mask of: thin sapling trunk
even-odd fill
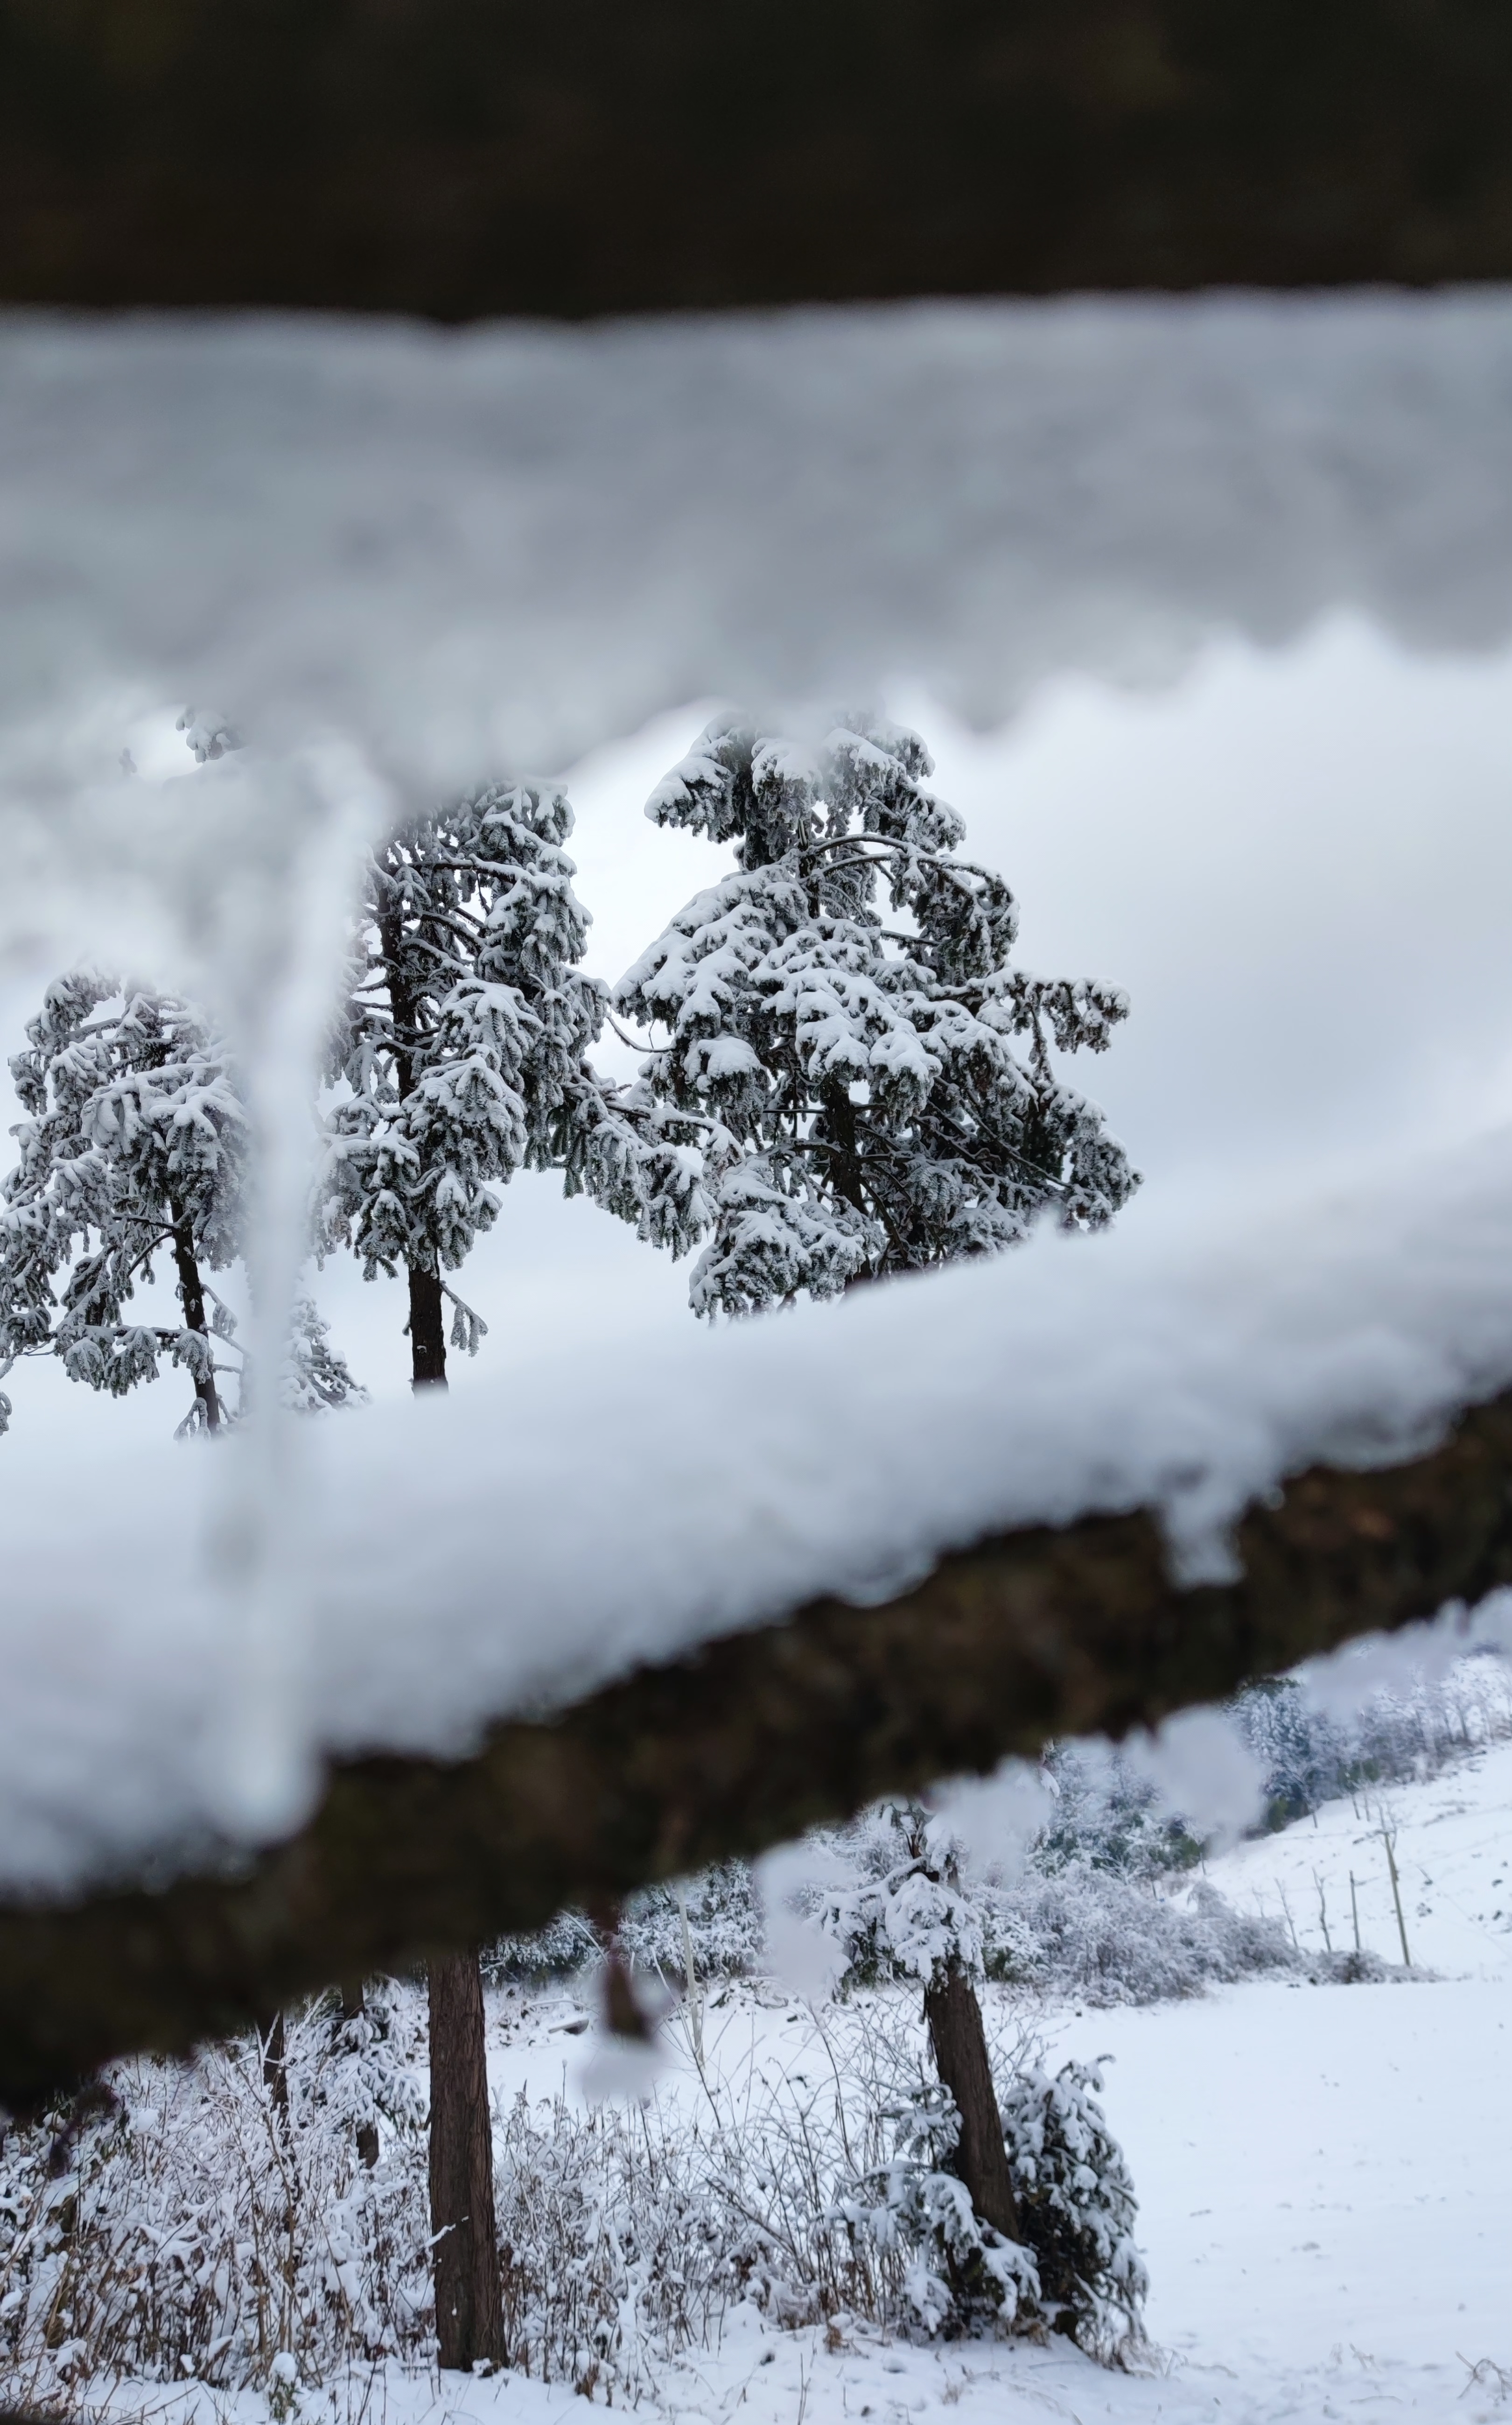
[[[171,1233],[184,1326],[210,1341],[212,1335],[205,1312],[205,1293],[195,1249],[192,1227],[186,1218],[178,1217]],[[208,1360],[204,1374],[196,1377],[195,1388],[205,1428],[213,1433],[219,1429],[222,1417],[212,1364]]]
[[[374,2122],[369,2121],[358,2124],[356,2134],[356,2146],[359,2160],[369,2171],[377,2165],[380,2150],[378,2127]],[[343,1983],[340,1989],[341,2004],[341,2019],[343,2024],[361,2018],[365,2009],[365,1998],[362,1983]]]

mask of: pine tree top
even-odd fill
[[[714,1238],[692,1277],[694,1308],[733,1312],[1014,1244],[1044,1212],[1074,1229],[1102,1226],[1138,1182],[1099,1111],[1060,1079],[1054,1055],[1105,1048],[1129,1006],[1120,988],[1094,981],[1041,980],[1011,965],[1018,910],[1002,877],[959,856],[964,822],[928,787],[932,764],[918,734],[858,716],[804,747],[729,716],[717,720],[650,796],[647,817],[735,843],[736,870],[688,903],[614,989],[617,1005],[654,1036],[642,1076],[645,1100],[700,1124],[717,1189]]]
[[[553,783],[496,782],[409,818],[368,859],[345,1002],[330,1037],[326,1075],[338,1096],[326,1116],[326,1155],[316,1189],[320,1250],[351,1247],[369,1277],[407,1268],[436,1275],[456,1270],[498,1215],[503,1187],[520,1168],[559,1169],[567,1194],[585,1191],[655,1242],[680,1251],[706,1225],[702,1155],[684,1131],[669,1132],[653,1105],[603,1081],[588,1058],[604,1024],[606,988],[581,968],[590,919],[574,891],[575,865],[565,848],[574,823],[566,791]],[[459,1303],[453,1344],[475,1346],[480,1328]]]

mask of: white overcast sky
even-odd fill
[[[1512,659],[1413,658],[1363,626],[1334,624],[1283,653],[1217,643],[1177,688],[1130,696],[1077,679],[1048,687],[1014,727],[989,736],[968,733],[921,698],[895,698],[889,711],[921,730],[936,760],[938,788],[966,817],[968,854],[1002,870],[1021,902],[1021,962],[1046,975],[1105,975],[1127,988],[1133,1012],[1107,1055],[1070,1065],[1123,1137],[1146,1180],[1126,1222],[1220,1223],[1236,1198],[1297,1194],[1421,1144],[1462,1136],[1512,1113]],[[686,1273],[581,1199],[565,1205],[554,1180],[517,1180],[499,1223],[458,1279],[491,1325],[478,1365],[651,1324],[688,1324]],[[696,705],[588,760],[572,774],[580,894],[594,914],[590,967],[613,979],[689,894],[728,864],[728,853],[645,823],[644,797],[695,736],[708,710]],[[65,1423],[171,1430],[186,1392],[175,1375],[122,1405],[91,1400],[49,1366],[14,1373],[15,1430],[0,1449],[16,1483]],[[399,1286],[363,1283],[351,1263],[327,1269],[316,1291],[356,1371],[376,1394],[403,1389],[408,1364]],[[0,1004],[13,1052],[24,1005],[12,995]]]

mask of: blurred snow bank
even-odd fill
[[[437,330],[371,322],[0,316],[0,723],[8,790],[58,810],[78,783],[117,771],[126,718],[169,699],[211,703],[253,747],[277,755],[339,740],[403,788],[552,769],[692,697],[836,699],[903,679],[977,720],[1000,721],[1045,674],[1075,669],[1136,680],[1170,675],[1216,631],[1276,642],[1335,609],[1356,609],[1417,646],[1486,646],[1512,631],[1512,299],[1490,291],[1432,297],[926,305],[555,329]]]
[[[1084,1242],[1043,1234],[1015,1255],[744,1326],[611,1341],[600,1353],[519,1365],[461,1400],[384,1405],[301,1429],[304,1489],[276,1511],[286,1623],[302,1646],[286,1712],[294,1736],[310,1749],[461,1750],[491,1717],[559,1703],[627,1669],[834,1591],[866,1600],[896,1589],[947,1550],[1006,1526],[1143,1503],[1157,1505],[1190,1572],[1221,1565],[1224,1527],[1245,1501],[1318,1455],[1370,1462],[1424,1448],[1453,1409],[1512,1381],[1512,1132],[1384,1176],[1360,1196],[1257,1213],[1247,1230],[1203,1247],[1128,1231]],[[96,1469],[34,1468],[32,1488],[1,1510],[0,1877],[65,1885],[154,1849],[169,1854],[226,1822],[215,1718],[235,1672],[225,1611],[237,1587],[218,1518],[252,1442],[235,1437],[208,1451],[142,1449]]]

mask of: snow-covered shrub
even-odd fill
[[[1143,2339],[1142,2310],[1148,2288],[1148,2274],[1133,2240],[1138,2207],[1126,2162],[1101,2108],[1102,2077],[1098,2069],[1071,2061],[1052,2078],[1037,2066],[1019,2073],[999,2097],[1021,2226],[1035,2262],[1041,2312],[1052,2329],[1074,2338],[1088,2353],[1107,2362]]]
[[[533,2103],[523,2091],[496,2120],[495,2149],[506,2348],[513,2363],[538,2377],[591,2392],[597,2385],[634,2396],[650,2385],[656,2363],[709,2336],[740,2277],[727,2215],[708,2192],[709,2149],[704,2133],[653,2108],[642,2112],[608,2105],[577,2112],[561,2096]]]
[[[959,2118],[947,2091],[935,2081],[922,2083],[885,2117],[894,2127],[893,2149],[886,2162],[869,2171],[836,2200],[830,2217],[856,2247],[867,2247],[896,2262],[903,2315],[931,2337],[993,2322],[1008,2327],[1034,2323],[1041,2314],[1041,2280],[1030,2250],[1005,2238],[977,2216],[963,2183],[948,2167],[959,2138]]]
[[[429,2330],[425,2156],[407,2071],[415,2053],[415,2017],[380,2005],[359,2025],[324,2003],[285,2022],[282,2098],[256,2037],[203,2052],[183,2066],[138,2060],[112,2070],[112,2096],[74,2131],[53,2124],[11,2133],[0,2153],[0,2356],[8,2396],[47,2398],[93,2378],[127,2375],[163,2383],[192,2375],[215,2386],[267,2385],[279,2360],[304,2381],[319,2380],[350,2360],[422,2353]],[[374,2117],[384,2128],[377,2162],[362,2161],[357,2129]]]
[[[1197,1865],[1202,1848],[1180,1817],[1172,1815],[1153,1782],[1131,1766],[1119,1748],[1099,1742],[1074,1741],[1050,1744],[1041,1763],[1040,1776],[1051,1798],[1051,1813],[1029,1851],[1032,1867],[1044,1872],[1086,1867],[1140,1879],[1184,1871]]]
[[[1009,2240],[981,2221],[950,2166],[960,2125],[947,2093],[936,2083],[921,2084],[891,2116],[896,2132],[892,2157],[836,2202],[833,2217],[853,2239],[902,2258],[900,2302],[909,2319],[931,2337],[995,2324],[1017,2332],[1061,2332],[1106,2364],[1140,2346],[1149,2276],[1133,2240],[1137,2205],[1126,2161],[1102,2111],[1100,2072],[1070,2062],[1052,2077],[1035,2063],[1014,2073],[999,2101],[1024,2241]]]
[[[101,2379],[199,2380],[216,2390],[258,2386],[289,2413],[299,2390],[386,2355],[422,2369],[434,2352],[425,2139],[423,1998],[414,1987],[378,1985],[352,2014],[332,1997],[285,2021],[281,2099],[263,2044],[252,2037],[180,2065],[140,2061],[115,2069],[114,2102],[77,2130],[56,2178],[49,2169],[58,2122],[11,2134],[0,2150],[0,2402],[76,2404]],[[559,2097],[533,2107],[522,2097],[498,2116],[495,2146],[502,2293],[511,2363],[540,2378],[634,2396],[656,2360],[706,2337],[758,2263],[758,2236],[710,2184],[722,2159],[715,2134],[655,2109],[574,2112]]]
[[[747,1863],[733,1859],[673,1886],[645,1888],[627,1901],[615,1934],[630,1967],[655,1973],[679,1986],[686,1983],[685,1919],[695,1978],[711,1979],[745,1974],[759,1967],[762,1951],[762,1918],[752,1871]],[[498,1938],[483,1955],[485,1977],[501,1980],[539,1980],[566,1976],[597,1965],[603,1953],[601,1935],[582,1913],[568,1908],[539,1933]]]
[[[1302,1967],[1297,1950],[1278,1922],[1238,1912],[1205,1880],[1174,1892],[1156,1876],[1138,1877],[1090,1859],[1072,1860],[1060,1838],[1042,1869],[1038,1845],[1024,1874],[1009,1882],[974,1865],[958,1844],[943,1861],[921,1837],[915,1852],[901,1841],[898,1806],[883,1804],[822,1842],[835,1881],[807,1897],[811,1916],[848,1955],[841,1991],[908,1976],[927,1984],[943,1949],[953,1947],[973,1971],[1042,1996],[1098,2004],[1146,2003],[1201,1994],[1208,1985]]]
[[[988,1977],[1030,1988],[1040,1995],[1098,2005],[1142,2004],[1200,1995],[1209,1986],[1300,1968],[1300,1957],[1278,1921],[1239,1912],[1205,1880],[1179,1897],[1090,1866],[1066,1867],[1046,1877],[1031,1871],[1011,1887],[982,1891],[984,1961]]]
[[[685,1983],[687,1947],[691,1947],[693,1973],[702,1980],[750,1973],[760,1966],[764,1924],[750,1866],[734,1859],[672,1887],[656,1887],[638,1893],[625,1905],[618,1932],[620,1943],[633,1966],[659,1973],[680,1985]],[[686,1918],[687,1946],[682,1933]]]
[[[144,2060],[115,2067],[110,2099],[66,2129],[64,2114],[0,2142],[0,2402],[83,2411],[112,2378],[200,2382],[216,2394],[254,2387],[292,2416],[306,2392],[384,2358],[424,2371],[435,2354],[423,2108],[425,1998],[413,1983],[371,1985],[359,2012],[330,1997],[286,2017],[281,2060],[254,2036],[178,2065]],[[509,2363],[535,2376],[629,2404],[645,2395],[661,2361],[717,2336],[727,2305],[744,2299],[783,2326],[849,2314],[899,2331],[1039,2328],[1038,2256],[982,2226],[951,2167],[956,2115],[930,2073],[916,1998],[883,1992],[808,2014],[805,2034],[775,2050],[743,2026],[740,2000],[711,2000],[697,2055],[699,2096],[582,2112],[557,2097],[505,2105],[495,2116],[496,2201]],[[1034,2074],[1039,2050],[1016,2035],[994,2048],[1000,2083]]]
[[[570,1976],[600,1961],[603,1952],[599,1935],[582,1913],[571,1908],[562,1911],[540,1932],[505,1935],[493,1940],[481,1955],[482,1973],[487,1982],[542,1982]]]

